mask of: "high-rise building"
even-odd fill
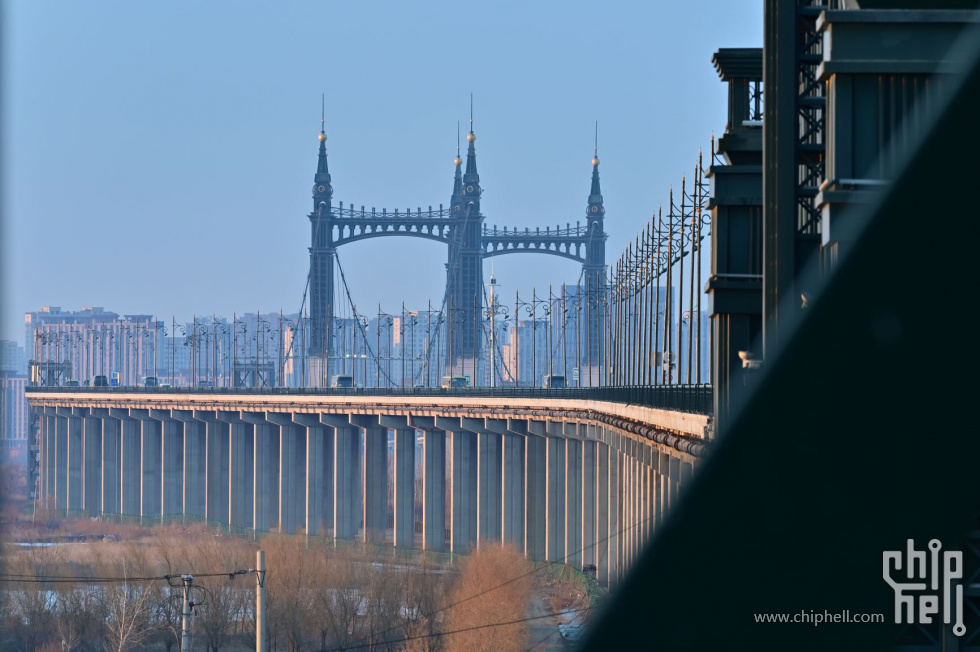
[[[23,375],[27,375],[27,363],[23,348],[14,341],[6,340],[0,340],[0,371],[5,371]]]
[[[114,372],[119,372],[119,384],[136,385],[143,376],[155,375],[163,337],[164,324],[150,315],[120,315],[100,307],[88,307],[78,311],[68,311],[51,306],[25,314],[25,350],[30,363],[30,382],[40,385],[63,385],[70,379],[89,381],[98,375],[110,376]]]
[[[27,446],[29,419],[29,409],[25,394],[25,389],[28,379],[25,375],[7,371],[0,371],[0,462],[14,462],[27,465]]]

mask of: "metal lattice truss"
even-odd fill
[[[332,244],[336,247],[353,242],[377,237],[404,236],[428,239],[449,244],[453,242],[456,221],[451,216],[450,210],[444,207],[412,210],[366,210],[362,205],[359,210],[340,202],[339,206],[331,211]],[[587,246],[593,237],[603,237],[602,234],[592,234],[587,226],[567,224],[565,228],[535,227],[516,228],[484,226],[481,232],[480,252],[483,258],[516,253],[533,253],[554,255],[585,263]]]

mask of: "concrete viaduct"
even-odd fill
[[[604,401],[474,396],[341,396],[280,393],[165,393],[78,391],[29,391],[30,407],[38,417],[41,505],[90,515],[115,514],[137,516],[144,522],[194,516],[236,528],[316,534],[408,548],[465,553],[472,548],[507,541],[534,560],[596,565],[600,582],[610,585],[625,575],[704,456],[707,416]],[[422,486],[421,514],[416,514],[416,475]]]

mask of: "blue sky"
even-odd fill
[[[169,3],[13,1],[3,7],[3,319],[0,337],[23,341],[23,312],[51,304],[74,310],[88,305],[190,321],[192,314],[298,310],[308,269],[310,190],[315,169],[321,93],[325,93],[329,160],[336,201],[392,209],[449,203],[458,120],[466,133],[470,93],[474,94],[478,159],[487,224],[525,227],[573,223],[583,217],[589,188],[594,120],[598,120],[602,188],[606,206],[607,260],[613,261],[696,160],[698,150],[725,127],[726,93],[710,62],[717,48],[761,46],[761,2],[419,2]],[[360,311],[375,312],[378,302],[389,312],[442,300],[447,252],[439,243],[410,238],[384,238],[346,245],[339,253]],[[503,295],[578,279],[577,264],[551,256],[504,256],[493,260]]]

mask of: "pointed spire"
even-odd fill
[[[601,192],[599,176],[599,159],[597,153],[597,133],[598,129],[596,121],[595,130],[594,153],[592,161],[592,174],[590,194],[588,200],[587,217],[591,219],[602,219],[604,215],[603,199]]]
[[[473,117],[473,96],[471,93],[470,120],[470,130],[466,137],[468,144],[468,149],[465,175],[464,179],[468,184],[472,182],[478,184],[479,180],[476,161],[475,146],[475,142],[476,138],[474,130]]]
[[[330,201],[332,197],[332,192],[331,179],[328,168],[326,147],[325,145],[327,138],[325,131],[325,96],[321,94],[321,130],[318,136],[319,143],[318,160],[317,169],[314,178],[313,196],[314,198],[314,211],[318,210],[321,203],[325,203],[329,212]]]
[[[455,169],[454,178],[453,197],[455,198],[462,195],[462,185],[461,166],[462,160],[460,157],[460,136],[459,123],[457,120],[457,153],[454,161]]]
[[[325,145],[327,138],[324,128],[325,116],[325,98],[323,94],[321,96],[321,130],[318,136],[319,144],[319,148],[317,174],[328,174],[327,157]]]

